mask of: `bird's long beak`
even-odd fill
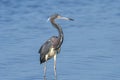
[[[65,17],[61,17],[61,15],[58,19],[70,20],[73,21],[73,19]]]

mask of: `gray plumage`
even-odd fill
[[[39,50],[40,56],[40,63],[48,62],[46,61],[50,59],[53,57],[54,57],[54,73],[56,77],[56,55],[60,52],[61,46],[63,42],[64,36],[62,29],[60,26],[60,24],[59,26],[56,22],[55,24],[55,19],[60,19],[69,20],[73,20],[73,19],[60,16],[59,14],[56,14],[52,15],[49,19],[51,23],[54,27],[55,28],[58,30],[59,35],[57,36],[53,36],[46,41],[41,47]],[[44,67],[44,77],[46,73],[46,64]]]
[[[59,38],[57,36],[53,36],[45,42],[41,47],[39,51],[40,55],[40,63],[44,63],[46,60],[45,61],[45,57],[48,53],[51,54],[49,53],[53,47],[55,51],[53,52],[58,53],[60,49],[61,48],[56,49],[57,45],[61,42],[59,42]],[[48,56],[48,59],[47,60],[51,59],[53,56]]]

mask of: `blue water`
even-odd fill
[[[68,21],[56,20],[62,26],[64,33],[65,38],[62,46],[61,53],[57,57],[57,80],[120,80],[120,23],[120,0],[63,0],[34,0],[0,0],[0,80],[43,80],[43,65],[39,65],[39,56],[38,51],[40,47],[50,36],[57,35],[57,31],[51,26],[50,22],[47,22],[47,18],[54,13],[58,13],[64,16],[69,17],[74,19],[74,21]],[[47,80],[54,80],[53,59],[50,59],[47,64]]]

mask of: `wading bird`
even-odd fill
[[[60,51],[61,46],[63,42],[64,36],[62,29],[60,26],[61,25],[58,25],[55,21],[55,19],[60,19],[69,20],[73,21],[73,19],[60,16],[59,14],[55,14],[50,17],[49,18],[49,19],[51,23],[54,27],[55,28],[58,30],[59,35],[57,36],[53,36],[46,41],[41,47],[39,50],[40,56],[40,62],[41,64],[44,63],[44,76],[46,76],[46,62],[50,59],[54,57],[54,74],[56,77],[56,56]]]

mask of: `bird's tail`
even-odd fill
[[[40,57],[40,64],[41,64],[45,62],[45,58]]]

